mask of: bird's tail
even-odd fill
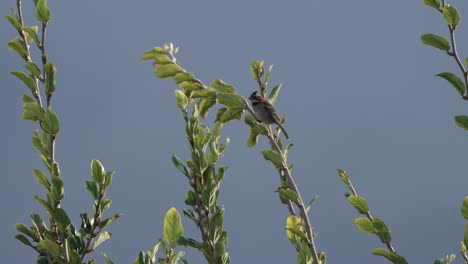
[[[277,124],[284,134],[287,140],[288,138],[289,140],[289,135],[288,134],[280,123],[277,123]]]

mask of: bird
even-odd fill
[[[263,96],[259,95],[257,91],[255,91],[250,95],[249,100],[251,101],[253,109],[258,120],[263,123],[269,125],[275,123],[282,131],[287,139],[290,139],[287,133],[281,124],[279,116],[274,108]]]

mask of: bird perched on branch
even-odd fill
[[[282,126],[278,114],[274,108],[263,96],[259,95],[257,90],[250,95],[249,100],[251,101],[253,109],[255,113],[258,120],[265,124],[269,125],[275,123],[282,131],[287,139],[289,139],[288,134]]]

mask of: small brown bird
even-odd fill
[[[249,99],[252,103],[252,106],[257,118],[263,123],[269,125],[275,123],[282,131],[287,139],[289,139],[289,137],[287,133],[280,123],[280,121],[279,117],[274,108],[263,96],[259,95],[257,91],[255,91],[250,95]]]

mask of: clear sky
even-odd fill
[[[462,100],[448,83],[433,75],[446,71],[459,72],[453,60],[439,51],[421,44],[420,35],[429,32],[447,36],[447,29],[440,15],[420,1],[399,0],[395,1],[181,1],[51,1],[52,18],[48,33],[49,60],[57,66],[57,90],[53,99],[53,106],[60,119],[61,132],[57,140],[56,158],[60,163],[65,186],[64,206],[77,226],[80,212],[91,212],[91,199],[84,186],[91,159],[100,159],[108,170],[117,171],[108,195],[113,201],[110,213],[122,212],[125,216],[111,226],[112,240],[99,248],[117,263],[130,263],[140,251],[150,248],[161,235],[164,214],[172,205],[182,212],[187,183],[169,159],[173,153],[187,159],[188,147],[184,137],[183,120],[175,105],[172,81],[156,79],[151,63],[141,63],[140,58],[144,51],[169,41],[180,47],[178,60],[207,84],[217,77],[234,85],[246,97],[256,88],[249,71],[249,63],[258,58],[275,65],[271,82],[285,84],[276,105],[280,115],[287,116],[286,128],[295,146],[289,160],[296,165],[293,174],[305,200],[320,195],[310,214],[318,249],[327,253],[329,263],[388,263],[385,259],[369,254],[373,249],[383,246],[376,237],[359,232],[352,222],[358,215],[345,199],[346,186],[339,180],[336,168],[345,169],[360,194],[367,198],[374,216],[383,218],[391,230],[395,249],[411,263],[432,263],[435,258],[458,252],[465,224],[459,210],[462,200],[468,193],[468,132],[454,125],[453,116],[468,113],[468,103]],[[232,142],[220,163],[229,166],[221,191],[220,203],[225,205],[225,226],[229,235],[229,249],[232,263],[294,263],[296,254],[286,237],[284,228],[287,212],[274,192],[278,185],[277,171],[261,157],[260,150],[269,146],[264,138],[254,149],[246,149],[247,129],[243,122],[233,122],[224,127],[223,137],[230,137]],[[16,222],[28,223],[31,211],[44,212],[31,196],[45,194],[32,175],[33,168],[42,168],[42,164],[31,144],[31,131],[37,126],[21,119],[21,97],[29,91],[9,72],[23,69],[23,62],[5,46],[17,34],[5,19],[0,19],[0,85],[2,92],[0,100],[2,150],[0,154],[1,175],[0,194],[0,260],[11,263],[33,263],[36,253],[14,240]],[[457,32],[459,46],[463,60],[468,54],[468,2],[450,0],[462,13],[462,23]],[[198,239],[198,230],[184,217],[186,235]],[[188,250],[189,263],[204,263],[200,254]],[[0,1],[0,12],[5,16],[15,0]],[[34,22],[28,0],[25,19],[30,26]],[[94,254],[100,264],[104,262],[99,254]]]

